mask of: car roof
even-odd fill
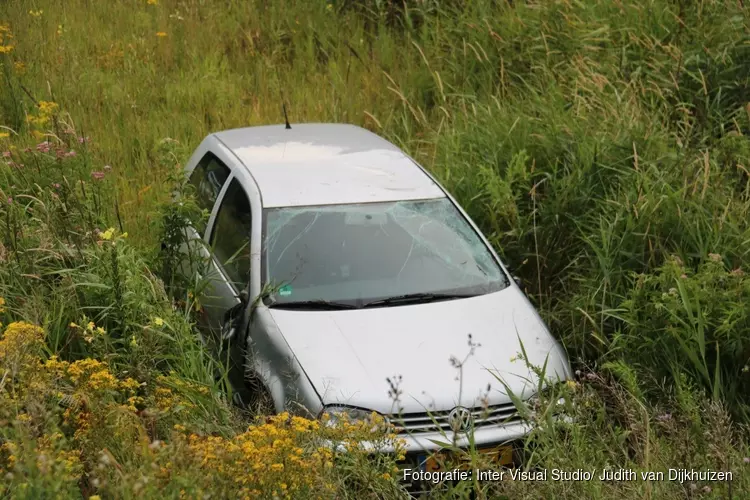
[[[283,124],[233,129],[215,133],[215,137],[236,155],[248,170],[258,185],[264,207],[307,206],[427,199],[444,197],[445,193],[418,165],[393,144],[364,128],[345,124],[294,124],[289,130]]]

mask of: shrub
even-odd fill
[[[619,340],[625,352],[631,353],[632,362],[652,367],[655,378],[665,377],[676,381],[682,373],[687,374],[716,400],[730,401],[738,411],[745,412],[748,401],[748,365],[750,361],[750,341],[745,333],[750,329],[750,316],[745,305],[750,299],[750,281],[741,269],[728,269],[720,254],[709,254],[708,259],[695,269],[691,269],[678,257],[671,258],[653,274],[635,276],[632,288],[622,305],[624,328]]]

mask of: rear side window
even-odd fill
[[[196,201],[199,207],[210,212],[214,205],[223,186],[230,174],[230,169],[219,160],[213,154],[207,153],[199,163],[191,174],[189,183],[195,188]],[[204,221],[200,227],[195,228],[202,236],[206,228]]]
[[[212,229],[209,243],[213,248],[214,255],[223,268],[230,280],[234,283],[236,288],[243,289],[249,280],[251,251],[250,247],[251,229],[251,212],[249,200],[238,180],[233,179],[230,184],[220,206]]]

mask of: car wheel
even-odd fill
[[[267,416],[276,414],[275,404],[269,392],[265,387],[262,382],[254,378],[246,380],[244,392],[249,395],[245,409],[256,416]]]

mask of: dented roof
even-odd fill
[[[298,124],[287,130],[283,125],[238,128],[214,134],[245,166],[258,184],[265,207],[345,204],[438,198],[445,196],[441,188],[413,161],[396,146],[375,134],[357,126],[341,124]]]

